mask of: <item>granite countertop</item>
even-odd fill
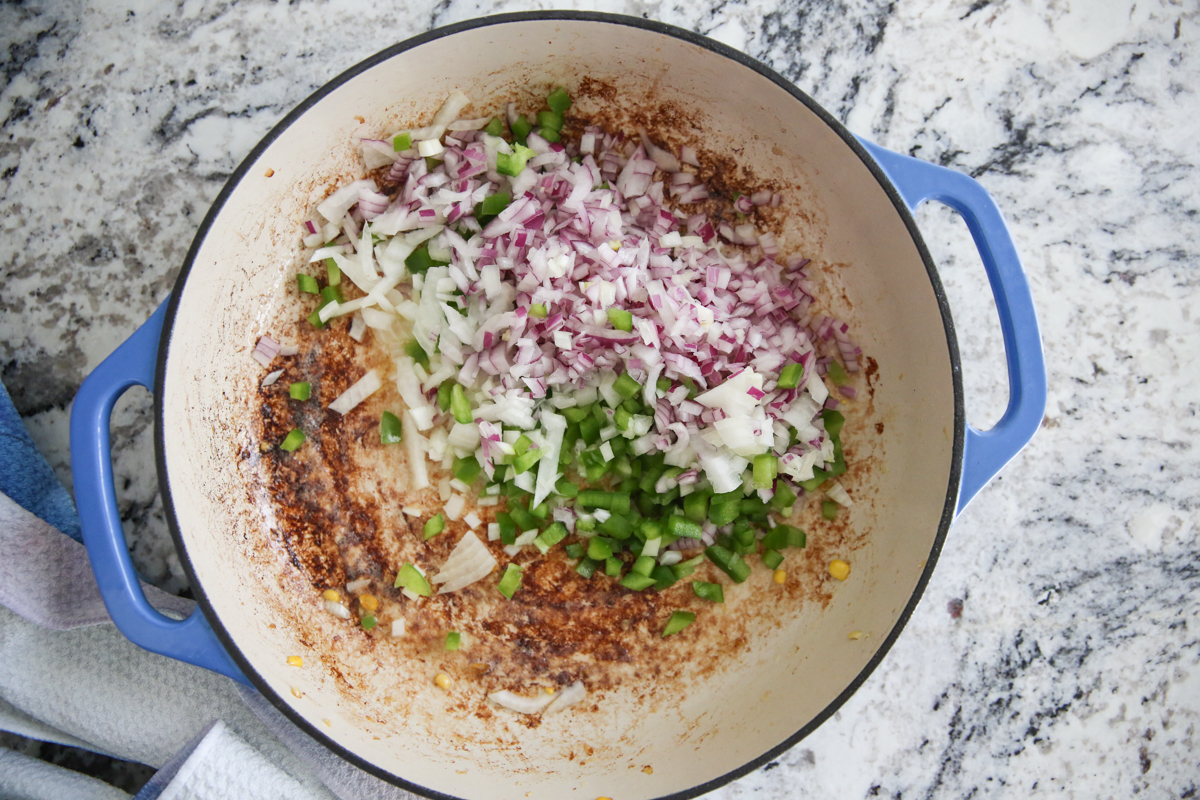
[[[1040,316],[1049,370],[1049,402],[1040,434],[957,520],[918,611],[883,665],[832,719],[775,763],[717,792],[713,797],[859,797],[1104,796],[1193,797],[1200,779],[1200,542],[1198,530],[1200,381],[1186,359],[1200,351],[1197,101],[1197,8],[1188,2],[1119,0],[740,0],[686,4],[609,0],[599,9],[656,18],[717,38],[772,65],[862,136],[975,176],[997,198],[1024,258]],[[36,1],[0,8],[0,275],[0,361],[3,379],[35,439],[69,487],[68,417],[71,400],[83,377],[136,328],[168,294],[194,231],[229,174],[263,134],[311,91],[358,60],[418,32],[475,16],[542,5],[458,0],[397,4],[217,2],[98,4]],[[948,289],[960,337],[970,421],[984,427],[1001,416],[1007,397],[1001,337],[983,272],[963,225],[941,206],[927,206],[916,215]],[[114,464],[123,515],[138,569],[164,589],[187,592],[156,491],[150,397],[135,391],[120,402],[114,420]]]

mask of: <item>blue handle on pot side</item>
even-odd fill
[[[159,342],[167,305],[164,301],[154,314],[87,377],[74,400],[71,416],[70,445],[76,502],[88,555],[107,610],[120,631],[134,643],[147,650],[217,672],[250,685],[218,639],[198,605],[184,621],[169,618],[152,607],[146,599],[130,557],[117,507],[112,470],[109,430],[112,411],[117,399],[135,384],[153,389]]]
[[[994,296],[1004,341],[1009,381],[1009,402],[1003,417],[990,430],[981,431],[967,425],[957,513],[961,513],[973,497],[1029,442],[1042,423],[1047,397],[1047,381],[1040,333],[1029,285],[1009,231],[997,205],[981,184],[964,174],[894,152],[859,138],[913,211],[925,200],[936,200],[956,210],[965,221],[981,256]]]

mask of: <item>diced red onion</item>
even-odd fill
[[[631,453],[669,452],[686,468],[676,483],[688,485],[708,471],[691,466],[704,447],[701,428],[744,413],[690,402],[682,385],[662,395],[654,386],[659,377],[694,380],[701,392],[719,387],[749,367],[766,380],[736,390],[741,399],[728,409],[747,404],[766,413],[766,428],[791,410],[803,390],[778,390],[774,376],[786,362],[804,363],[806,375],[823,374],[831,353],[837,355],[850,373],[859,369],[861,355],[844,322],[811,314],[813,287],[803,271],[809,260],[793,255],[780,270],[778,243],[770,232],[675,210],[710,198],[697,173],[681,171],[683,164],[700,166],[695,148],[681,147],[678,159],[643,136],[628,139],[588,127],[576,150],[531,133],[526,142],[536,155],[512,182],[487,167],[497,141],[472,129],[446,137],[440,163],[431,170],[424,159],[396,158],[381,190],[367,181],[328,208],[332,214],[351,201],[337,223],[350,239],[346,259],[358,258],[378,278],[370,252],[357,254],[365,221],[399,236],[415,229],[437,236],[444,225],[455,225],[429,246],[449,255],[450,267],[430,272],[420,299],[437,297],[430,322],[421,317],[414,328],[440,349],[443,369],[472,392],[487,379],[495,405],[522,403],[527,420],[535,398],[569,398],[572,390],[594,385],[596,373],[627,371],[644,385],[644,401],[655,408],[652,421],[641,415],[630,441]],[[511,188],[514,200],[482,230],[472,211],[496,187]],[[481,419],[478,458],[490,478],[501,443],[498,425]],[[783,202],[780,194],[763,189],[737,198],[732,210],[744,213]],[[633,315],[632,332],[618,331],[605,316],[614,306]],[[742,461],[723,456],[711,462],[730,486]],[[402,300],[393,298],[361,312],[383,315]],[[280,350],[255,347],[255,358],[267,365]],[[414,139],[437,142],[441,134],[426,127]],[[532,305],[543,305],[549,315],[535,319],[527,314]],[[314,221],[305,224],[309,236],[329,232]],[[519,114],[511,103],[504,112],[511,125]],[[821,348],[821,361],[813,346],[824,340],[838,346]],[[712,247],[718,234],[734,247]],[[460,320],[453,307],[460,304],[469,313]],[[689,270],[694,279],[677,283],[676,278]],[[656,169],[670,173],[664,181],[655,181]],[[841,387],[841,397],[854,397],[852,387]],[[453,126],[476,127],[481,118]],[[439,119],[443,130],[454,118]]]
[[[252,353],[253,358],[265,367],[269,366],[280,350],[280,345],[269,336],[261,337]]]

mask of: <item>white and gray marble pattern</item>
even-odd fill
[[[715,798],[1195,797],[1200,790],[1200,382],[1195,364],[1200,350],[1200,102],[1200,7],[1190,0],[713,0],[695,3],[612,0],[565,5],[655,18],[711,36],[767,62],[856,131],[890,148],[963,171],[983,183],[1004,211],[1027,268],[1041,322],[1049,372],[1050,400],[1039,436],[958,519],[918,611],[881,667],[833,718],[779,760],[711,795]],[[227,177],[263,134],[306,95],[357,61],[421,31],[484,14],[551,7],[551,3],[450,0],[397,3],[131,0],[125,4],[32,0],[0,6],[0,372],[35,440],[70,487],[67,433],[70,402],[83,377],[136,328],[169,293],[195,229]],[[980,262],[960,221],[942,207],[927,206],[916,215],[943,276],[958,325],[970,421],[984,427],[999,418],[1008,397],[1000,330]],[[113,423],[114,463],[123,518],[139,570],[169,591],[187,591],[156,493],[150,400],[142,391],[122,399]]]

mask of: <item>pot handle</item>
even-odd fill
[[[1040,332],[1028,281],[1005,220],[990,194],[976,181],[962,173],[891,151],[860,138],[861,142],[890,179],[911,211],[930,198],[958,211],[966,223],[979,252],[992,289],[1003,335],[1009,382],[1009,402],[1003,417],[989,430],[981,431],[967,425],[957,513],[961,513],[973,497],[1029,442],[1042,423],[1047,397],[1047,380]]]
[[[250,685],[221,644],[198,605],[185,620],[175,620],[154,609],[146,599],[130,557],[118,511],[113,478],[109,430],[114,403],[127,390],[137,384],[153,390],[159,341],[167,306],[167,301],[85,379],[73,402],[70,424],[70,448],[76,502],[87,552],[106,607],[116,626],[128,639],[144,649],[217,672]]]

